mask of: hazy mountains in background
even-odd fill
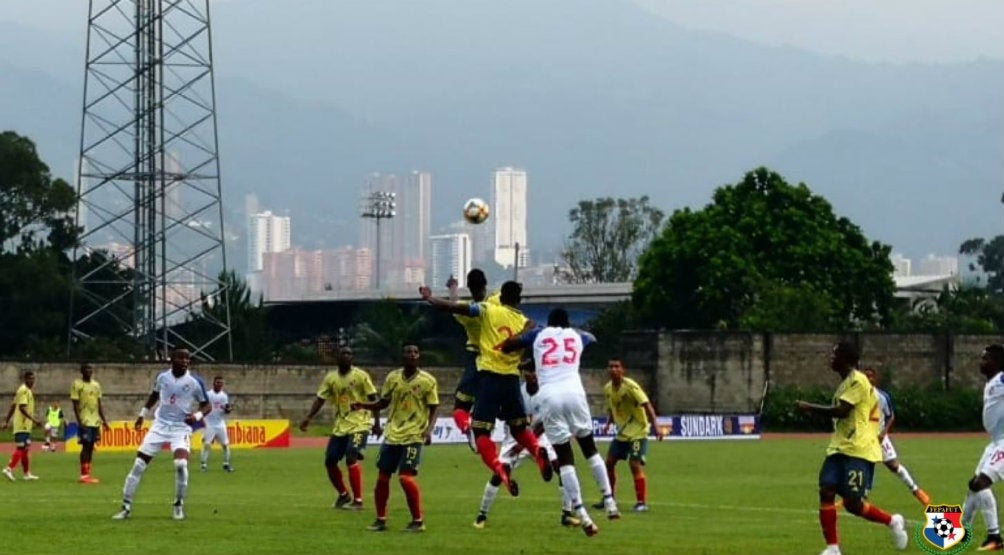
[[[665,210],[706,205],[715,186],[738,181],[746,170],[766,164],[795,182],[805,181],[869,234],[914,257],[930,252],[951,253],[967,237],[1001,233],[1004,161],[1004,62],[993,59],[952,65],[874,64],[756,45],[717,34],[684,30],[626,0],[509,0],[448,0],[360,2],[244,0],[214,4],[212,17],[225,197],[235,229],[240,229],[244,193],[255,192],[263,205],[292,215],[294,243],[307,247],[353,244],[358,238],[357,197],[364,176],[370,172],[403,173],[419,168],[433,172],[434,227],[454,220],[465,197],[487,195],[491,169],[508,164],[526,168],[530,179],[530,247],[539,252],[558,246],[568,231],[566,212],[584,197],[649,195]],[[83,9],[78,36],[58,36],[0,21],[0,127],[32,136],[56,174],[71,180],[78,149],[87,9]]]

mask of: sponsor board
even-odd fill
[[[728,414],[685,414],[679,415],[659,416],[655,425],[662,433],[665,440],[724,440],[760,439],[761,424],[759,415],[748,414],[744,415]],[[607,422],[606,417],[594,417],[594,437],[600,440],[613,439],[616,435],[616,426],[612,425],[608,433],[603,433]],[[649,439],[656,439],[655,435],[650,432]]]
[[[290,447],[290,420],[256,420],[232,419],[228,421],[227,428],[231,447],[236,449],[279,448]],[[97,448],[104,452],[127,451],[135,451],[141,444],[151,425],[151,421],[145,421],[141,430],[134,430],[134,421],[109,421],[110,430],[101,430],[101,440]],[[67,426],[65,447],[67,452],[79,452],[81,448],[77,438],[77,427],[74,422]],[[196,451],[201,450],[203,427],[200,422],[193,432],[191,443],[192,449]]]

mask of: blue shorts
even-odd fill
[[[478,355],[477,351],[466,351],[465,354],[466,359],[463,373],[456,389],[455,396],[456,400],[463,402],[472,403],[477,395],[479,382],[479,374],[476,363]]]
[[[100,440],[100,427],[83,426],[79,428],[78,443],[83,444],[97,444]]]
[[[354,455],[354,460],[361,460],[364,458],[362,453],[366,446],[369,434],[368,432],[359,432],[340,436],[330,436],[325,455],[325,466],[330,466],[335,465],[344,458]]]
[[[835,487],[840,496],[846,498],[866,498],[868,494],[868,489],[872,483],[874,467],[874,463],[860,458],[837,453],[826,457],[819,474],[819,487]]]
[[[404,473],[409,470],[411,474],[417,475],[421,459],[423,443],[399,444],[390,444],[384,443],[381,447],[377,462],[377,467],[380,471],[392,474],[396,472]]]
[[[28,447],[31,443],[31,436],[30,432],[18,432],[13,434],[14,443],[16,448],[21,449]]]
[[[647,438],[634,440],[621,440],[615,439],[611,441],[608,452],[608,457],[618,460],[638,461],[645,465],[646,459],[648,441]]]
[[[511,426],[524,425],[528,424],[527,411],[524,405],[518,374],[502,374],[486,371],[480,371],[479,389],[477,394],[472,412],[472,428],[477,428],[490,430],[494,427],[496,419],[504,421]]]

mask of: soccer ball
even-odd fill
[[[935,523],[934,527],[936,532],[939,537],[946,538],[950,536],[953,532],[954,528],[953,524],[948,519],[942,518]]]
[[[465,202],[463,209],[463,216],[469,223],[476,224],[480,224],[488,219],[490,212],[488,203],[479,198],[471,198]]]

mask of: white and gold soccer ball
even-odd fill
[[[490,209],[488,203],[479,198],[471,198],[465,202],[463,209],[463,216],[469,223],[476,224],[480,224],[487,220],[490,214]]]

